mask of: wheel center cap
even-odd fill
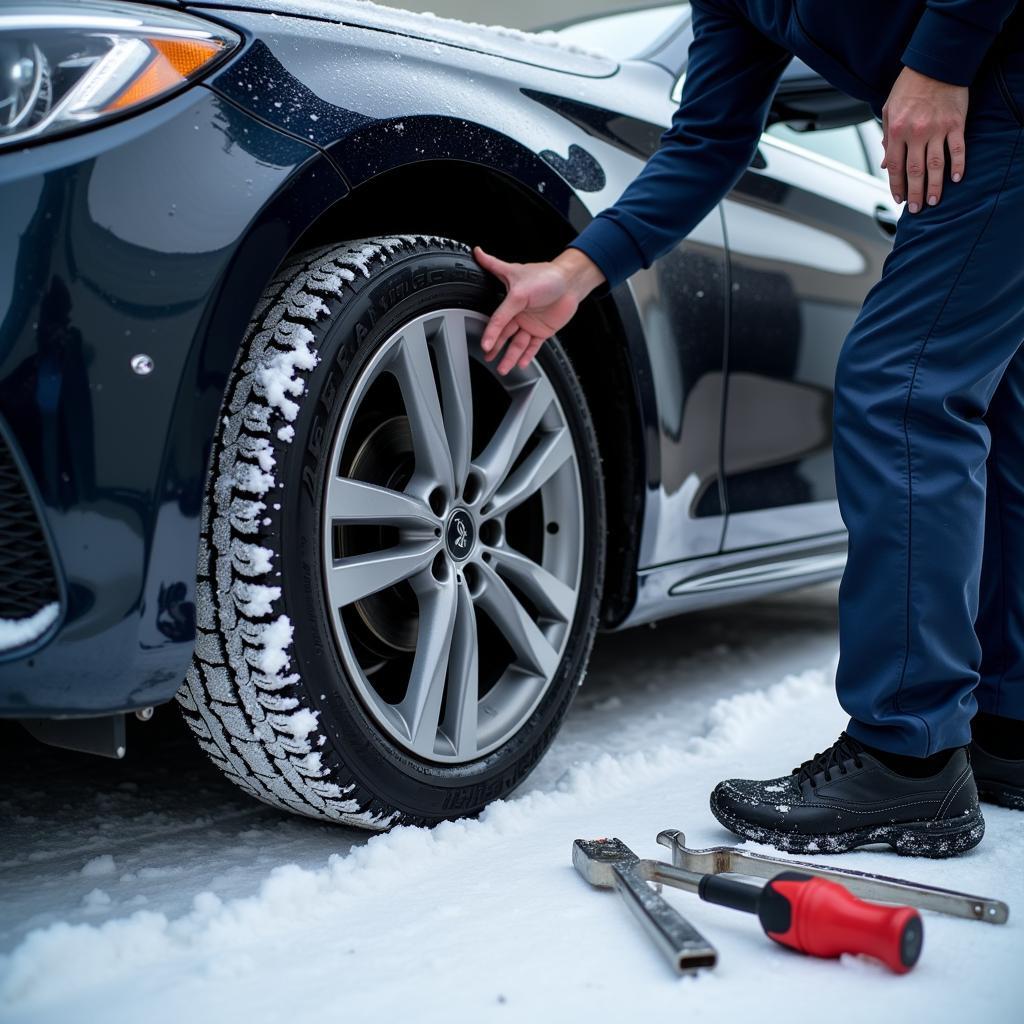
[[[446,529],[446,545],[449,555],[454,559],[460,561],[465,559],[472,549],[475,538],[475,533],[472,518],[465,509],[457,508],[450,514]]]

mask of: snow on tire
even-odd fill
[[[578,584],[579,598],[561,629],[545,627],[559,665],[511,735],[474,758],[432,757],[387,730],[388,705],[373,706],[351,681],[359,672],[332,635],[330,604],[320,571],[325,447],[347,395],[390,331],[433,310],[455,307],[487,313],[501,297],[460,242],[431,236],[400,235],[354,241],[298,255],[279,271],[257,308],[231,374],[210,460],[197,573],[197,637],[193,659],[177,701],[204,751],[231,781],[258,799],[294,813],[381,830],[398,822],[427,823],[475,811],[518,785],[548,747],[583,673],[594,634],[603,564],[603,499],[596,442],[582,396],[563,352],[552,342],[543,379],[572,436],[580,510],[588,523],[574,575],[572,557],[555,560],[564,578]],[[471,569],[467,560],[437,584],[467,602]],[[481,561],[478,568],[491,582],[476,587],[504,593],[500,576]],[[532,644],[543,645],[537,629],[527,624]],[[561,508],[573,508],[563,481]],[[492,554],[520,557],[499,546]]]

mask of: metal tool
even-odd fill
[[[580,875],[593,886],[616,889],[675,970],[682,974],[713,967],[717,960],[716,950],[683,916],[648,885],[648,881],[665,882],[664,871],[677,872],[671,865],[640,859],[618,839],[576,840],[573,845],[573,864]]]
[[[715,965],[716,951],[646,883],[662,883],[697,894],[701,900],[756,915],[768,937],[777,943],[816,957],[835,958],[843,953],[864,954],[875,957],[896,973],[907,973],[918,960],[923,940],[923,926],[918,912],[910,907],[884,907],[861,901],[839,884],[795,871],[782,871],[762,886],[712,874],[702,874],[654,860],[640,860],[619,839],[577,840],[573,847],[573,863],[579,873],[593,885],[617,889],[675,967],[681,973]]]
[[[746,852],[731,846],[720,846],[697,850],[686,847],[684,833],[676,828],[658,833],[657,843],[671,849],[673,866],[695,873],[717,875],[731,873],[760,878],[772,878],[780,868],[795,870],[815,877],[837,882],[856,895],[869,900],[892,903],[896,902],[953,916],[996,924],[1006,923],[1009,913],[1008,905],[1002,901],[875,874]]]

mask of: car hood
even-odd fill
[[[243,9],[257,12],[299,16],[369,28],[417,38],[588,77],[605,77],[615,73],[619,64],[610,56],[566,43],[554,32],[526,32],[515,29],[464,21],[379,5],[368,0],[155,0],[164,3],[198,10],[224,8]]]

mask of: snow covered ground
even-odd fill
[[[697,615],[599,640],[590,674],[564,731],[538,770],[512,800],[492,806],[480,819],[375,836],[288,818],[237,795],[197,754],[168,711],[132,731],[126,763],[104,762],[37,748],[8,724],[0,734],[0,1022],[274,1022],[297,1019],[491,1022],[664,1019],[665,1012],[695,1021],[794,1021],[874,1014],[877,1020],[1010,1022],[1022,1019],[1024,945],[1024,814],[987,807],[988,834],[982,846],[958,861],[928,862],[871,851],[831,858],[833,862],[998,896],[1011,903],[1011,922],[1000,928],[927,914],[925,950],[916,971],[899,978],[863,960],[812,961],[767,942],[753,920],[670,890],[665,893],[719,948],[719,965],[698,977],[677,979],[614,895],[589,889],[569,865],[572,839],[616,834],[644,857],[666,853],[653,839],[660,828],[682,827],[694,847],[730,841],[705,808],[709,787],[721,777],[781,772],[831,742],[844,723],[830,691],[835,645],[834,587]]]

